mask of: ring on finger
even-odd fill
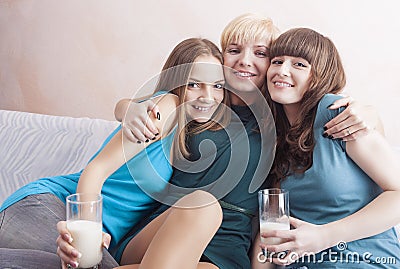
[[[351,135],[351,133],[348,127],[346,130],[347,131],[347,135]]]

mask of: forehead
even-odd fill
[[[212,56],[198,56],[192,65],[192,66],[189,78],[192,79],[203,82],[207,82],[212,83],[218,81],[224,80],[223,68],[222,65],[218,59]]]
[[[246,39],[244,37],[240,38],[233,39],[227,44],[230,45],[236,45],[246,47],[246,46],[257,47],[267,47],[267,49],[270,45],[270,40],[265,38],[263,39],[256,39],[254,38],[250,39]]]

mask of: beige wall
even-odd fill
[[[400,102],[400,88],[398,81],[400,70],[400,53],[398,53],[400,22],[395,0],[368,1],[330,0],[321,1],[309,0],[275,1],[211,0],[196,1],[174,0],[165,1],[91,0],[0,0],[0,109],[18,110],[59,115],[96,117],[112,120],[114,103],[121,98],[133,96],[144,83],[159,71],[167,55],[176,43],[187,37],[200,36],[219,42],[219,35],[226,23],[236,16],[245,12],[258,12],[272,17],[281,30],[299,26],[311,27],[329,36],[338,45],[348,74],[347,92],[362,102],[375,105],[379,110],[385,125],[387,135],[392,144],[400,145],[400,123],[395,105]]]

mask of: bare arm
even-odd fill
[[[296,229],[288,231],[275,231],[270,233],[266,233],[265,236],[276,236],[284,238],[289,242],[270,247],[272,251],[283,251],[289,249],[296,252],[301,257],[306,252],[312,252],[317,253],[327,248],[334,246],[340,241],[349,242],[378,234],[400,223],[400,214],[398,210],[398,204],[400,204],[400,183],[398,176],[400,172],[399,165],[399,159],[382,135],[376,131],[372,131],[367,135],[359,138],[359,139],[347,142],[346,149],[347,153],[357,164],[362,169],[382,188],[383,192],[366,206],[358,211],[345,218],[323,225],[315,225],[291,218],[291,223]]]
[[[346,109],[325,125],[326,129],[325,134],[334,139],[340,138],[346,141],[354,140],[367,134],[372,130],[376,130],[384,136],[384,128],[378,113],[374,106],[360,104],[349,97],[345,97],[338,100],[329,108],[331,109],[335,109],[346,106]]]
[[[100,193],[104,182],[108,177],[128,160],[130,159],[151,143],[158,140],[153,140],[147,144],[143,144],[133,143],[124,137],[120,130],[104,148],[88,165],[84,170],[78,182],[77,192],[95,192]],[[161,131],[160,137],[167,136],[176,124],[176,108],[178,104],[177,96],[172,95],[157,98],[160,111],[165,115],[164,119],[159,120],[154,117],[150,117],[154,123]],[[58,249],[57,253],[62,260],[63,269],[67,263],[76,264],[79,254],[71,245],[71,236],[66,227],[65,222],[59,222],[57,228],[60,234],[57,240]],[[111,239],[109,235],[103,233],[103,246],[108,247]]]
[[[122,99],[116,104],[114,112],[116,120],[122,122],[123,126],[123,132],[126,138],[134,142],[140,141],[145,143],[159,135],[159,131],[152,121],[149,121],[149,113],[153,115],[153,117],[157,118],[157,114],[160,118],[162,113],[161,114],[159,108],[152,98],[148,97],[149,98],[145,100],[141,99]]]
[[[119,131],[102,150],[87,166],[82,173],[78,183],[77,192],[93,192],[100,193],[103,184],[107,177],[108,177],[128,160],[132,158],[147,146],[158,139],[151,140],[145,144],[134,143],[124,137],[122,131]],[[163,119],[158,120],[154,115],[150,115],[149,118],[157,128],[161,130],[161,136],[165,136],[172,128],[175,123],[175,112],[178,102],[176,95],[167,95],[165,96],[161,96],[155,99],[164,115]]]

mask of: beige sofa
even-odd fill
[[[84,168],[89,159],[99,148],[107,136],[117,127],[119,123],[115,121],[109,121],[98,119],[63,117],[13,111],[0,110],[0,204],[12,193],[20,187],[38,178],[77,172]],[[400,154],[400,147],[395,147],[395,150]]]
[[[118,122],[98,119],[63,117],[13,111],[0,110],[0,204],[14,191],[25,184],[41,177],[59,175],[70,173],[77,172],[84,168],[89,159],[99,148],[106,137],[118,126]]]

